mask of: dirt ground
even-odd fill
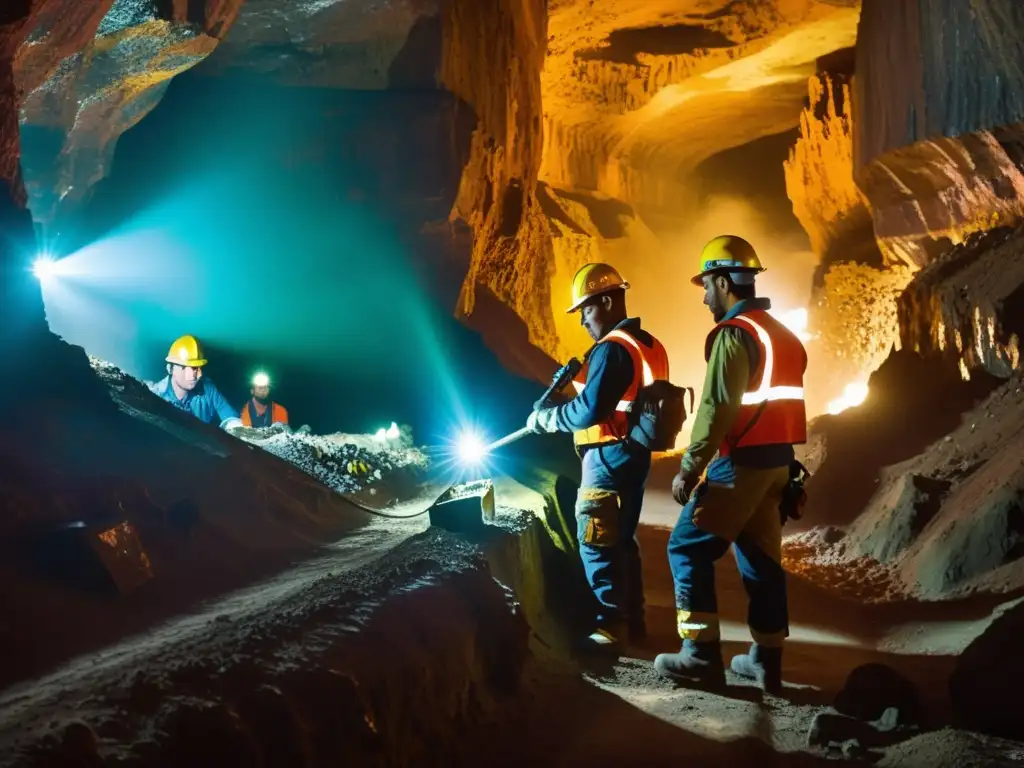
[[[121,412],[135,417],[66,413],[36,429],[37,444],[4,464],[5,493],[43,493],[54,482],[65,498],[44,511],[57,521],[89,513],[107,487],[117,488],[119,508],[144,521],[169,511],[160,490],[194,499],[203,523],[181,541],[170,537],[155,517],[143,532],[159,576],[128,596],[87,597],[24,580],[11,559],[0,561],[5,611],[0,709],[0,766],[151,766],[506,765],[817,765],[839,759],[855,764],[953,766],[1024,765],[1024,744],[956,729],[947,685],[960,653],[988,627],[1004,593],[936,602],[880,600],[875,572],[807,559],[790,581],[791,633],[784,664],[785,694],[771,697],[733,677],[724,692],[677,688],[657,677],[651,662],[658,652],[676,649],[672,585],[664,550],[678,510],[667,491],[674,461],[659,462],[652,473],[639,536],[644,553],[649,639],[616,661],[581,657],[572,650],[587,599],[576,560],[565,551],[566,527],[538,522],[561,493],[544,491],[528,461],[510,462],[519,480],[498,479],[499,524],[480,535],[458,536],[429,526],[425,517],[397,521],[367,516],[284,462],[175,417],[140,411],[120,400]],[[726,657],[746,647],[746,597],[730,558],[717,568]],[[32,474],[34,467],[70,466],[61,452],[79,453],[60,439],[69,425],[87,435],[92,449],[78,472],[53,478]],[[163,474],[147,473],[143,448],[195,476],[194,485],[170,489]],[[116,454],[120,485],[84,479]],[[387,511],[397,515],[418,511],[437,488],[424,486],[421,494]],[[883,665],[857,691],[847,687],[848,675],[865,664]],[[132,495],[123,477],[137,477],[149,494]],[[896,724],[879,715],[890,703],[899,709]],[[202,474],[212,452],[219,471]],[[839,717],[836,710],[863,710],[853,719]],[[875,602],[847,598],[874,594]]]
[[[1024,764],[1024,745],[950,729],[945,685],[957,651],[987,617],[984,606],[887,606],[857,606],[798,578],[791,579],[793,630],[785,661],[786,692],[774,698],[731,676],[727,692],[681,689],[657,678],[651,663],[656,652],[675,648],[671,581],[663,555],[669,528],[650,524],[642,527],[650,638],[614,664],[572,655],[550,599],[552,585],[538,584],[544,537],[525,524],[522,511],[503,508],[503,542],[469,542],[428,528],[424,519],[373,522],[273,578],[203,605],[155,628],[71,661],[44,677],[0,693],[0,765],[232,765],[433,764],[650,765],[815,765],[841,758],[854,764],[915,766],[974,766]],[[870,751],[855,749],[847,732],[832,748],[807,746],[813,720],[830,706],[852,668],[871,661],[891,665],[914,684],[923,703],[917,729],[898,729]],[[730,560],[718,567],[727,656],[745,647],[745,595]],[[656,492],[648,509],[656,522],[671,512]],[[522,502],[530,495],[521,488],[504,496]]]

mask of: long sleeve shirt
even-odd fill
[[[170,375],[153,384],[150,388],[153,393],[183,411],[187,412],[207,424],[217,424],[226,430],[241,425],[239,415],[224,396],[209,379],[202,379],[192,391],[187,393],[184,399],[179,399],[172,388]]]
[[[630,387],[634,376],[634,366],[628,350],[620,343],[610,341],[596,344],[588,358],[586,383],[583,389],[569,402],[557,407],[555,421],[559,431],[574,432],[594,426],[609,418]],[[653,338],[642,328],[639,318],[628,318],[614,327],[629,333],[646,345],[653,345]]]
[[[754,337],[740,328],[727,326],[717,334],[710,353],[700,403],[697,410],[689,444],[681,461],[681,470],[685,479],[696,480],[715,456],[735,420],[752,375],[758,369],[760,353]],[[786,445],[740,447],[730,454],[736,464],[761,468],[771,468],[788,465],[794,455],[792,446]],[[770,301],[764,297],[739,302],[726,316],[727,320],[749,309],[770,309]]]

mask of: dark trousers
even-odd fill
[[[599,627],[621,630],[623,624],[643,622],[644,600],[640,550],[635,537],[643,501],[645,486],[651,463],[650,452],[634,444],[626,443],[611,443],[587,449],[582,458],[582,478],[576,505],[577,528],[580,554],[588,582],[599,604],[597,623]]]
[[[788,633],[788,609],[785,572],[781,564],[781,522],[778,511],[779,495],[788,477],[788,469],[757,469],[727,467],[723,482],[715,482],[715,468],[709,468],[709,480],[702,481],[684,507],[669,540],[668,555],[674,582],[678,629],[681,637],[699,642],[717,641],[720,636],[714,564],[733,546],[736,561],[748,598],[747,623],[754,641],[764,646],[780,646]],[[723,533],[711,532],[708,528],[717,529]]]

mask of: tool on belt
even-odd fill
[[[800,520],[803,516],[804,510],[807,500],[807,494],[805,488],[805,483],[812,476],[801,462],[794,460],[789,467],[790,478],[783,490],[779,508],[781,521],[784,526],[788,520]]]

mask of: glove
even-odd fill
[[[526,423],[526,428],[535,433],[553,433],[558,431],[557,424],[557,408],[543,408],[531,412]]]
[[[673,479],[672,484],[672,495],[674,500],[681,505],[685,505],[692,494],[699,480],[684,475],[681,469]]]

